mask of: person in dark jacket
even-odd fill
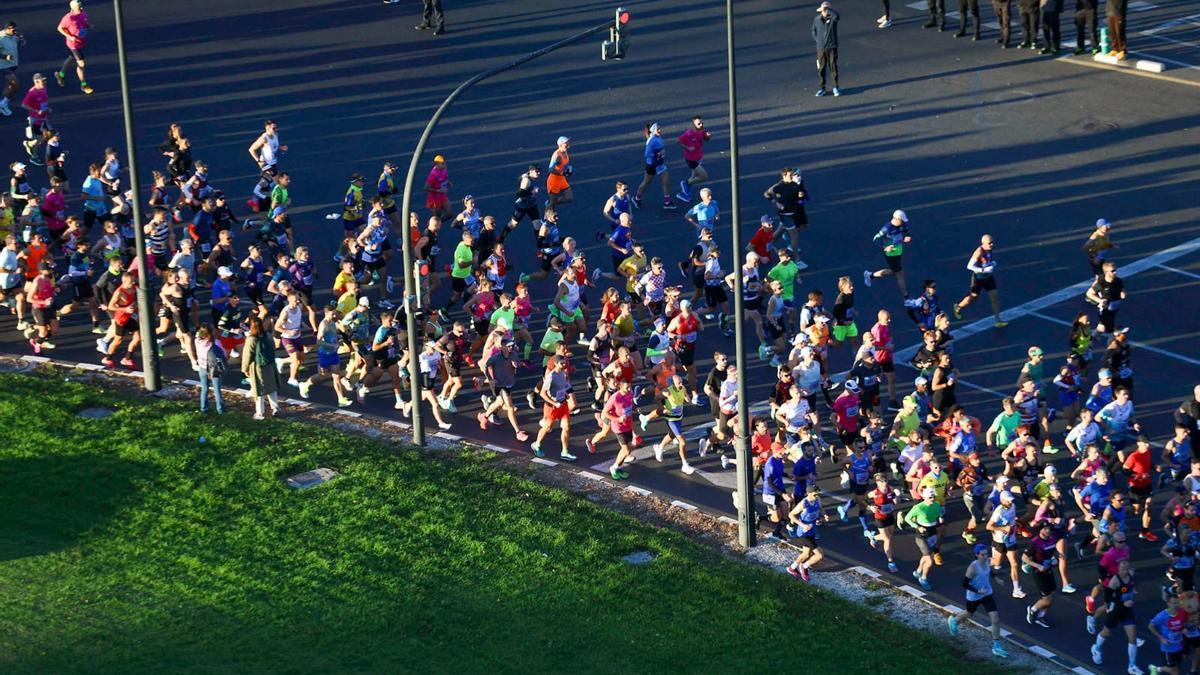
[[[1064,0],[1041,0],[1041,18],[1043,30],[1043,40],[1044,44],[1041,53],[1048,55],[1057,55],[1061,48],[1060,16]]]
[[[1021,48],[1037,49],[1040,18],[1040,5],[1039,0],[1017,0],[1023,37],[1023,41],[1017,46]]]
[[[1120,60],[1124,60],[1126,56],[1126,32],[1125,25],[1128,4],[1126,0],[1107,0],[1105,12],[1109,38],[1111,47],[1108,55],[1113,56]]]
[[[814,19],[812,30],[812,36],[815,42],[819,77],[819,88],[815,96],[826,96],[826,82],[827,70],[830,71],[833,87],[832,92],[834,96],[840,96],[838,81],[837,50],[838,46],[837,27],[839,16],[832,8],[831,4],[827,1],[821,3],[817,10],[817,15]]]
[[[1086,45],[1088,44],[1087,37],[1090,33],[1091,43],[1091,54],[1097,54],[1100,47],[1097,23],[1098,0],[1076,0],[1076,8],[1074,19],[1076,30],[1076,44],[1075,55],[1081,55],[1088,52]]]

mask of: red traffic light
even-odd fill
[[[629,23],[631,16],[629,11],[623,11],[618,14],[619,23],[623,25]]]

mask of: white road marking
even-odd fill
[[[1001,319],[1010,322],[1021,317],[1047,308],[1074,297],[1081,296],[1092,284],[1095,278],[1089,278],[1031,300],[1001,312]],[[1200,237],[1198,237],[1119,267],[1120,276],[1127,279],[1139,273],[1193,252],[1200,248]],[[990,316],[954,329],[955,342],[993,328],[994,319]],[[898,363],[907,363],[922,345],[916,344],[894,352],[894,361]]]
[[[1156,267],[1172,272],[1195,279],[1200,280],[1200,274],[1187,271],[1163,264],[1160,264]]]
[[[1055,658],[1055,654],[1036,644],[1032,644],[1028,646],[1028,650],[1033,653],[1048,659],[1052,659]]]
[[[898,589],[916,598],[923,598],[927,594],[923,591],[915,588],[908,585],[901,585]]]
[[[1200,366],[1200,360],[1195,359],[1186,356],[1137,341],[1129,340],[1129,344],[1139,349],[1159,354],[1166,357],[1182,361],[1194,365]],[[1038,312],[1030,312],[1028,316],[1033,316],[1050,322],[1065,326],[1071,326],[1070,322]]]

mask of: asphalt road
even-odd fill
[[[1026,50],[1000,50],[989,28],[979,44],[920,28],[922,12],[896,3],[894,28],[876,31],[877,2],[841,2],[841,97],[817,99],[810,26],[813,5],[753,0],[736,3],[743,220],[747,238],[767,205],[758,195],[785,165],[801,167],[813,198],[802,257],[810,264],[801,289],[821,288],[832,299],[835,278],[882,264],[870,238],[895,207],[908,211],[915,240],[904,255],[911,289],[926,277],[938,279],[944,305],[967,290],[966,258],[984,231],[996,236],[1000,288],[1012,322],[1004,331],[971,325],[988,317],[980,303],[958,324],[957,358],[967,410],[987,422],[998,408],[998,394],[1011,394],[1027,346],[1039,343],[1055,365],[1065,354],[1067,322],[1082,305],[1079,292],[1064,291],[1090,274],[1080,247],[1098,216],[1113,220],[1117,263],[1134,268],[1122,321],[1133,326],[1139,417],[1156,441],[1170,434],[1170,412],[1200,379],[1196,341],[1200,295],[1195,154],[1200,138],[1193,85],[1200,46],[1191,44],[1195,6],[1173,1],[1130,12],[1132,49],[1173,59],[1170,81],[1059,62]],[[613,4],[590,2],[555,8],[531,1],[448,3],[448,33],[438,38],[412,30],[419,7],[348,1],[211,0],[181,13],[161,3],[131,3],[126,20],[142,173],[164,164],[154,150],[170,122],[180,122],[217,185],[233,196],[248,195],[258,173],[245,152],[267,116],[276,120],[289,151],[280,165],[292,175],[295,233],[323,262],[318,287],[329,288],[339,226],[322,218],[337,207],[351,171],[374,177],[385,159],[407,166],[409,153],[432,110],[455,85],[473,75],[610,17]],[[706,150],[711,183],[729,224],[723,2],[636,2],[629,58],[622,63],[602,63],[596,38],[479,85],[458,102],[439,128],[421,165],[437,153],[447,156],[456,198],[471,192],[487,213],[506,218],[517,175],[531,162],[545,162],[560,134],[572,136],[576,202],[562,209],[563,228],[590,248],[614,179],[640,180],[643,124],[659,120],[670,139],[694,113],[703,115],[715,137]],[[89,7],[94,26],[87,56],[92,97],[51,85],[51,103],[70,155],[69,170],[76,187],[107,144],[124,149],[110,7]],[[684,477],[672,462],[640,461],[631,468],[632,483],[719,513],[732,513],[731,476],[711,457],[693,462],[702,472]],[[24,85],[36,69],[49,73],[63,54],[54,30],[61,3],[17,1],[3,7],[28,37],[20,70]],[[1090,665],[1079,596],[1058,598],[1049,617],[1059,630],[1044,632],[1020,622],[1024,605],[1003,596],[999,604],[1006,624]],[[657,187],[650,188],[634,234],[668,262],[683,256],[693,234],[680,213],[659,212]],[[894,281],[884,280],[856,293],[863,325],[878,307],[892,310],[898,347],[915,343],[917,332],[904,316]],[[958,580],[968,555],[958,538],[964,512],[955,505],[945,565],[931,575],[936,597],[961,604]],[[1135,542],[1142,622],[1157,610],[1162,565],[1151,545]],[[829,549],[840,556],[881,570],[884,562],[849,524],[827,528]],[[66,320],[55,358],[97,361],[81,316]],[[462,395],[453,433],[504,444],[474,425],[477,403]],[[0,146],[7,161],[21,157],[19,119],[0,119]],[[762,401],[774,374],[751,355],[750,397]],[[29,352],[7,316],[0,318],[0,350]],[[916,546],[901,536],[899,582],[910,581]],[[1077,587],[1094,581],[1094,561],[1072,562]],[[732,342],[711,330],[702,337],[701,350],[732,349]],[[390,397],[381,386],[365,408],[390,415]],[[174,348],[163,365],[168,376],[190,376]],[[509,240],[515,258],[533,250],[525,229]],[[588,457],[579,444],[581,466],[611,461],[615,446]],[[672,177],[684,177],[679,152],[667,145]],[[1114,646],[1104,669],[1114,672],[1124,659]],[[827,487],[837,492],[835,472],[825,466]],[[850,366],[845,353],[834,357],[834,371]],[[524,409],[521,422],[532,431],[536,415]],[[581,416],[576,438],[593,427]],[[552,288],[542,284],[534,295],[546,299]],[[1074,40],[1068,15],[1064,43]],[[333,402],[327,387],[314,399]],[[697,411],[688,425],[707,422]],[[1157,655],[1147,646],[1141,664]]]

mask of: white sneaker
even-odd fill
[[[661,444],[656,443],[653,447],[655,457],[657,462],[663,462],[663,457],[664,449]]]
[[[237,359],[240,357],[240,353],[235,349],[231,349],[233,350],[230,350],[229,357],[232,359]]]
[[[394,407],[394,409],[398,410],[402,410],[402,411],[406,409],[406,402],[401,398],[397,397]]]
[[[881,22],[878,26],[879,29],[884,29],[889,28],[893,25],[891,20]]]
[[[888,21],[888,19],[887,15],[883,15],[878,18],[877,19],[875,23],[880,24],[884,23]]]
[[[699,456],[703,458],[707,455],[709,447],[709,440],[706,438],[704,438],[699,441],[698,446]]]
[[[696,469],[692,467],[688,462],[684,462],[681,467],[682,472],[687,475],[691,475],[695,473]]]
[[[307,399],[310,397],[311,385],[308,381],[299,384],[299,392],[302,399]]]
[[[1127,670],[1128,675],[1143,675],[1143,671],[1135,664],[1130,664]]]
[[[451,428],[451,423],[447,422],[439,422],[438,424],[439,428],[443,430],[447,430]]]
[[[342,397],[338,399],[338,407],[349,407],[354,402],[350,398]]]
[[[1026,593],[1018,586],[1014,586],[1012,593],[1012,597],[1017,599],[1021,599],[1026,597]]]
[[[287,382],[288,385],[294,387],[300,387],[300,382],[294,378],[289,378]]]
[[[275,362],[276,362],[277,370],[282,370],[284,365],[287,363],[287,359],[283,358],[276,357]]]

